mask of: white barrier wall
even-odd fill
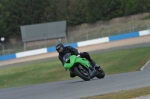
[[[142,30],[144,31],[139,31],[139,35],[142,36],[149,35],[150,34],[150,30]]]
[[[118,40],[130,38],[137,37],[141,36],[150,35],[150,30],[144,30],[137,32],[127,33],[116,35],[111,36],[107,37],[100,38],[86,41],[77,42],[70,44],[66,44],[67,47],[68,45],[71,46],[76,47],[74,48],[81,47],[90,45],[102,43],[115,41]],[[52,47],[46,48],[34,50],[22,52],[11,54],[0,56],[0,61],[13,59],[17,58],[21,58],[23,57],[35,55],[47,53],[56,51],[55,50],[55,46]]]
[[[40,54],[47,53],[47,48],[42,48],[44,49],[40,49],[28,51],[24,52],[16,53],[16,58],[19,58],[29,56],[36,55]]]
[[[97,44],[102,43],[109,42],[109,37],[106,37],[102,38],[91,40],[79,42],[77,42],[78,47],[81,47],[89,45]]]

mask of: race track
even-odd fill
[[[73,99],[90,96],[104,94],[112,92],[118,92],[116,91],[126,90],[130,89],[143,87],[148,86],[150,86],[150,69],[148,69],[148,65],[150,65],[150,63],[144,68],[148,70],[146,70],[134,72],[119,74],[112,75],[108,75],[103,79],[95,79],[86,82],[79,78],[67,81],[63,81],[57,82],[48,83],[33,85],[26,86],[20,87],[8,88],[4,89],[0,89],[0,99]],[[113,51],[117,50],[133,48],[150,46],[150,43],[144,43],[146,44],[141,44],[129,46],[115,48],[102,51],[92,52],[90,53],[97,53]],[[8,67],[10,66],[7,66],[4,68]],[[44,61],[46,60],[41,60]],[[3,68],[5,67],[0,67]]]
[[[78,79],[66,81],[57,82],[49,83],[34,85],[13,88],[3,89],[0,90],[0,99],[74,99],[82,97],[92,96],[95,95],[104,94],[112,92],[116,92],[118,91],[136,88],[148,86],[150,86],[150,70],[145,70],[141,71],[133,72],[120,74],[110,75],[107,76],[103,79],[94,79],[90,81],[86,81],[86,82],[80,79]]]

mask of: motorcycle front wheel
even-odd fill
[[[84,80],[87,81],[91,80],[90,79],[90,75],[89,71],[86,67],[79,65],[74,67],[74,71],[76,74],[78,76]]]

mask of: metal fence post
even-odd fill
[[[4,44],[5,38],[3,37],[1,37],[2,46],[3,50],[3,54],[5,54],[5,49]]]
[[[57,39],[55,41],[57,46],[57,43],[58,45]]]
[[[131,29],[131,23],[129,21],[129,31],[132,32]]]
[[[24,42],[24,51],[26,51],[26,42]]]
[[[150,30],[150,26],[148,24],[147,29]]]
[[[134,25],[132,28],[132,32],[134,32]]]
[[[89,40],[88,33],[86,33],[86,37],[88,41]]]
[[[118,30],[118,36],[120,33],[119,28]]]
[[[149,26],[147,26],[147,30],[149,30]]]
[[[73,37],[71,37],[72,44],[74,42],[73,39]]]
[[[45,47],[47,47],[46,35],[47,34],[44,34],[45,40]]]
[[[108,23],[108,29],[107,27],[108,35],[109,37],[110,35],[110,28]]]
[[[104,36],[103,31],[101,34],[103,38]]]
[[[45,47],[47,47],[47,42],[45,37]]]
[[[65,41],[66,39],[66,45],[68,43],[67,38],[66,36]]]

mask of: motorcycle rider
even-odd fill
[[[77,55],[75,56],[79,55],[83,58],[86,58],[92,65],[93,66],[97,69],[98,69],[101,67],[97,65],[91,58],[88,52],[86,52],[78,53],[78,50],[70,46],[66,46],[66,47],[62,44],[61,43],[56,45],[56,49],[59,54],[58,57],[60,61],[61,61],[63,66],[64,66],[63,56],[67,53],[71,53],[71,55]],[[70,77],[72,77],[72,78],[76,76],[76,75],[70,72]]]

